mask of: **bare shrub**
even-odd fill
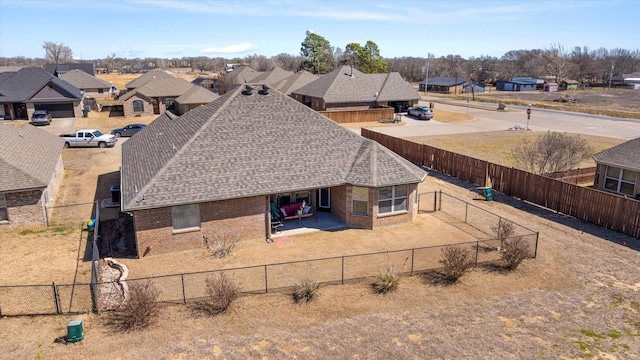
[[[306,303],[312,301],[318,294],[320,286],[319,282],[311,277],[304,277],[299,279],[294,280],[294,291],[292,295],[295,303]]]
[[[454,283],[475,265],[475,261],[473,253],[467,248],[459,246],[447,246],[441,250],[441,260],[439,261],[443,266],[443,274],[446,281],[450,283]]]
[[[503,243],[502,256],[502,260],[506,263],[506,267],[511,270],[515,270],[525,259],[529,258],[530,251],[530,247],[523,237],[516,237],[514,238],[506,239]]]
[[[491,230],[495,233],[497,239],[501,240],[501,242],[508,238],[514,236],[516,227],[512,222],[502,219],[495,226],[491,226]]]
[[[213,254],[215,256],[219,258],[224,258],[231,253],[234,248],[240,239],[239,235],[236,233],[228,231],[212,231],[205,233],[204,240],[208,248]]]
[[[574,136],[564,133],[549,131],[532,142],[524,138],[516,147],[511,150],[518,166],[522,169],[538,174],[544,174],[569,170],[578,166],[583,160],[587,159],[593,154],[593,150],[588,144],[586,140],[578,136]]]
[[[161,292],[149,281],[141,281],[128,284],[128,297],[118,311],[116,316],[121,328],[126,330],[146,327],[152,324],[159,313],[159,306],[158,299]]]
[[[224,273],[220,273],[216,276],[208,277],[206,280],[206,299],[198,304],[200,308],[212,314],[218,314],[226,311],[234,300],[236,300],[240,292],[240,286],[230,277]]]
[[[388,265],[385,267],[380,268],[378,272],[372,285],[374,292],[380,294],[385,294],[396,290],[401,282],[401,278],[399,274],[392,265]]]

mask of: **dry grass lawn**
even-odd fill
[[[211,317],[184,306],[163,306],[160,318],[148,329],[124,333],[118,332],[109,313],[66,316],[7,317],[1,318],[0,353],[11,359],[59,359],[81,357],[85,359],[239,359],[323,358],[412,359],[420,358],[465,359],[579,359],[584,358],[635,359],[640,352],[640,255],[640,240],[540,209],[496,193],[493,202],[475,201],[481,197],[473,190],[473,185],[432,173],[421,187],[421,191],[441,190],[473,202],[478,206],[540,232],[538,257],[509,274],[492,267],[478,267],[453,286],[440,285],[431,274],[403,278],[397,293],[376,296],[368,283],[321,287],[319,299],[307,305],[295,305],[287,292],[241,297],[226,313]],[[110,196],[104,177],[117,171],[120,164],[120,145],[110,149],[64,149],[65,175],[51,215],[56,225],[44,231],[25,229],[0,234],[0,285],[33,283],[44,284],[88,281],[89,265],[85,257],[87,234],[80,229],[91,215],[93,199]],[[312,258],[441,243],[468,236],[428,215],[421,215],[414,225],[393,227],[376,231],[353,230],[295,236],[291,247],[279,247],[259,241],[242,242],[228,260],[216,260],[203,250],[188,251],[136,260],[123,260],[131,270],[130,278],[246,264],[267,263],[305,257]],[[437,140],[471,149],[476,153],[494,154],[501,143],[512,143],[510,136],[529,136],[526,132],[497,132],[491,138],[488,134]],[[94,127],[106,131],[126,123],[152,121],[140,118],[106,118],[92,112],[89,118],[79,119],[77,127]],[[68,321],[82,319],[85,339],[77,344],[62,345],[55,340],[65,335]]]

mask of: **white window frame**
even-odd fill
[[[194,229],[200,229],[201,223],[200,212],[200,208],[199,204],[189,204],[185,205],[175,206],[171,209],[173,231],[182,231]],[[192,215],[191,219],[187,218]]]
[[[394,186],[390,186],[378,188],[378,214],[380,215],[389,214],[408,211],[408,198],[409,190],[408,185],[396,185]],[[379,205],[383,202],[391,202],[391,207],[390,211],[381,212],[381,208],[383,208]],[[384,189],[389,189],[387,188],[391,188],[391,197],[381,198],[380,192]],[[396,209],[396,201],[404,199],[404,205],[405,205],[403,209]],[[404,195],[397,195],[398,190],[401,186],[405,188]]]
[[[637,179],[637,172],[616,167],[611,166],[607,166],[606,168],[604,184],[603,185],[603,189],[616,192],[623,195],[634,196],[633,193],[636,185],[635,180],[633,181],[625,180],[624,177],[625,170],[627,173],[631,173],[635,174],[635,178]],[[631,193],[621,192],[621,188],[623,183],[631,185]],[[611,180],[616,182],[616,189],[610,189],[606,187],[607,183],[607,180]],[[617,169],[619,172],[617,177],[611,176],[609,174],[609,169]]]
[[[4,193],[0,193],[0,213],[3,213],[4,215],[4,219],[1,215],[0,218],[0,222],[5,221],[9,221],[8,210],[8,208],[6,202],[6,198]]]
[[[369,189],[365,187],[353,186],[352,190],[351,213],[358,215],[368,215],[368,207]],[[356,203],[364,203],[364,207],[365,211],[364,212],[356,211]]]

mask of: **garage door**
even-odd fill
[[[51,114],[53,118],[60,118],[75,117],[74,112],[73,103],[59,103],[55,104],[34,104],[35,110],[48,110]]]

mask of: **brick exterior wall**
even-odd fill
[[[137,114],[146,115],[153,115],[153,104],[148,101],[144,98],[139,96],[136,94],[131,97],[123,102],[123,110],[124,116],[133,116]],[[144,107],[144,112],[133,112],[133,102],[138,100],[143,101]]]
[[[0,229],[17,227],[22,226],[46,226],[46,221],[43,201],[42,190],[33,190],[24,192],[4,193],[6,202],[9,222],[0,223]]]
[[[604,188],[605,182],[605,178],[607,166],[603,164],[597,164],[596,169],[596,173],[594,183],[594,188],[605,191],[611,191]],[[634,189],[633,194],[640,194],[640,171],[630,170],[631,171],[635,171],[637,175],[635,181]]]
[[[339,186],[330,188],[330,199],[331,213],[334,215],[348,226],[347,216],[346,191],[347,186]]]
[[[60,156],[56,165],[54,172],[50,181],[46,189],[45,188],[47,202],[44,206],[48,206],[53,203],[54,203],[55,199],[56,191],[57,193],[58,186],[62,178],[64,169],[63,165],[62,156]]]
[[[134,211],[134,219],[138,257],[142,256],[148,246],[153,246],[149,254],[158,254],[191,249],[204,248],[203,235],[216,230],[233,232],[243,240],[266,238],[266,220],[267,200],[262,196],[248,198],[228,200],[200,204],[200,213],[201,223],[200,230],[180,233],[175,233],[172,226],[171,207]]]
[[[417,211],[414,204],[415,191],[417,188],[417,183],[408,185],[407,211],[405,212],[378,215],[378,194],[377,189],[374,189],[373,202],[373,225],[372,229],[413,222]]]

